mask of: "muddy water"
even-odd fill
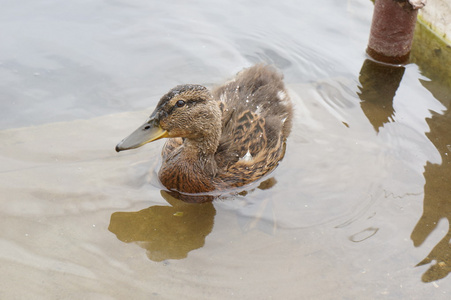
[[[427,299],[448,299],[450,291],[450,198],[451,107],[450,74],[435,66],[446,63],[450,50],[438,44],[426,49],[414,45],[412,63],[399,68],[378,65],[366,59],[364,52],[371,18],[371,1],[338,1],[232,4],[228,2],[185,4],[112,1],[63,4],[51,1],[9,4],[1,11],[4,32],[0,62],[0,139],[0,223],[1,299],[231,299]],[[243,67],[262,61],[273,64],[283,71],[296,108],[294,126],[284,159],[265,184],[251,186],[246,194],[216,200],[212,203],[190,204],[175,199],[159,190],[155,174],[163,141],[117,155],[113,146],[145,119],[162,94],[177,83],[221,83]]]

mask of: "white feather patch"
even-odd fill
[[[243,161],[248,162],[252,160],[253,158],[253,157],[250,152],[248,148],[248,150],[247,153],[242,157],[238,160],[241,161]]]

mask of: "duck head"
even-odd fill
[[[169,138],[182,137],[194,141],[202,142],[201,141],[214,139],[213,144],[217,141],[218,144],[221,130],[221,113],[219,108],[219,104],[212,96],[206,87],[199,85],[186,84],[177,86],[172,89],[161,98],[154,111],[143,125],[142,125],[131,134],[120,142],[116,147],[117,152],[140,147],[147,143],[163,138]]]

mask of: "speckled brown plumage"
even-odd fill
[[[257,180],[274,169],[284,156],[286,139],[291,129],[292,117],[292,105],[282,80],[283,76],[270,66],[256,65],[240,72],[234,79],[210,91],[201,85],[183,85],[175,87],[162,97],[155,110],[143,127],[121,142],[117,147],[117,151],[138,147],[147,142],[163,137],[169,137],[162,150],[163,162],[159,174],[160,182],[170,190],[185,193],[195,193],[210,192],[214,190],[225,190],[245,185]],[[158,136],[153,136],[144,141],[136,141],[135,135],[143,134],[149,127],[158,127]]]

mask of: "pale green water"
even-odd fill
[[[0,55],[0,192],[0,225],[1,299],[449,299],[450,289],[450,171],[451,134],[449,74],[427,69],[433,61],[423,61],[424,51],[413,51],[412,63],[402,68],[381,68],[366,59],[365,52],[373,4],[364,0],[340,2],[325,1],[258,2],[198,1],[194,3],[131,1],[91,1],[85,2],[29,1],[4,4],[0,13],[3,34]],[[215,84],[226,80],[242,68],[261,61],[275,64],[284,74],[296,108],[293,132],[288,141],[286,157],[272,175],[277,184],[268,189],[256,189],[242,195],[200,205],[186,204],[162,194],[154,183],[162,141],[133,151],[117,154],[114,145],[144,121],[161,95],[178,83]],[[433,49],[438,61],[450,51]]]

